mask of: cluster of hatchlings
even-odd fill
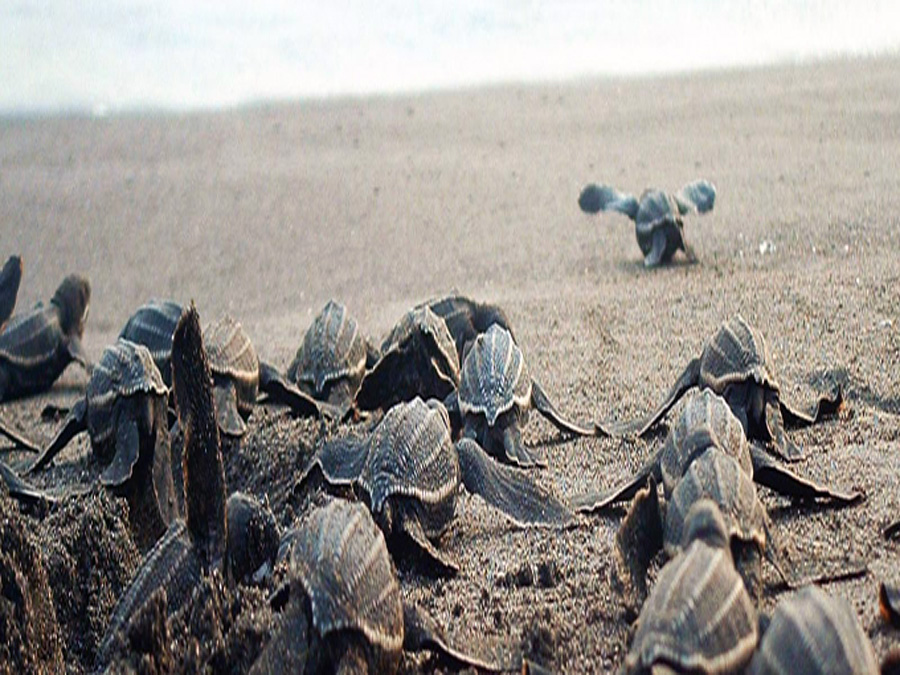
[[[470,653],[452,646],[423,609],[402,603],[393,558],[413,546],[424,569],[450,575],[459,568],[437,545],[454,518],[460,485],[521,526],[567,527],[579,512],[588,513],[633,500],[615,541],[616,566],[624,602],[640,612],[625,671],[784,672],[803,667],[806,672],[877,672],[873,650],[852,609],[807,582],[858,573],[853,568],[802,577],[784,564],[784,550],[757,495],[756,483],[792,497],[845,505],[861,499],[802,478],[770,455],[792,462],[803,454],[785,433],[784,426],[811,424],[840,406],[841,390],[822,397],[808,414],[785,402],[760,334],[739,316],[724,324],[686,368],[657,410],[633,423],[581,426],[564,419],[529,371],[503,310],[459,296],[440,298],[409,310],[378,349],[369,343],[343,305],[330,301],[314,320],[286,374],[260,361],[241,324],[227,316],[201,329],[197,309],[157,300],[140,307],[95,365],[79,345],[91,297],[86,278],[66,277],[49,304],[11,318],[23,267],[12,257],[0,275],[0,401],[48,389],[73,359],[88,368],[91,377],[83,398],[68,411],[56,437],[42,450],[0,419],[0,430],[15,443],[40,453],[24,473],[43,470],[75,435],[85,430],[102,468],[100,483],[128,500],[134,538],[149,550],[136,576],[116,604],[98,655],[99,669],[121,657],[127,628],[149,602],[163,593],[168,617],[185,605],[205,575],[220,572],[231,584],[261,579],[279,559],[287,566],[287,597],[278,628],[254,665],[253,672],[394,671],[402,650],[431,650],[451,664],[492,671],[536,665]],[[339,421],[384,411],[365,437],[345,435],[319,445],[296,485],[350,486],[358,501],[335,499],[313,509],[292,530],[280,536],[272,513],[251,496],[226,493],[220,435],[240,437],[260,392],[301,415]],[[631,479],[606,493],[581,495],[569,503],[537,486],[525,470],[545,462],[522,443],[521,430],[532,407],[565,433],[588,436],[646,434],[693,387],[701,390],[690,398],[659,452]],[[765,558],[789,586],[802,589],[780,604],[769,621],[756,615]],[[4,464],[0,465],[8,492],[20,501],[54,499]],[[170,425],[174,420],[183,435],[180,486],[174,481]],[[900,606],[899,589],[882,585],[881,610],[896,623]],[[648,595],[647,568],[661,548],[668,559]],[[688,186],[682,193],[702,201],[705,188]],[[667,246],[651,241],[652,256],[664,256]],[[662,483],[664,507],[656,493]]]

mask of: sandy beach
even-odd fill
[[[900,111],[900,59],[887,57],[662,77],[594,80],[560,85],[508,86],[447,93],[289,103],[215,113],[0,120],[0,255],[21,254],[25,265],[18,310],[49,299],[61,279],[72,270],[89,275],[94,291],[84,344],[95,360],[139,305],[153,297],[195,302],[205,322],[227,312],[242,321],[262,359],[286,369],[313,317],[331,297],[344,303],[376,343],[412,305],[453,290],[501,305],[508,313],[530,369],[562,412],[579,421],[632,418],[651,410],[719,325],[739,312],[765,335],[783,390],[791,399],[808,404],[829,377],[844,380],[846,403],[837,418],[789,434],[809,454],[795,470],[838,488],[864,490],[865,502],[846,509],[801,507],[760,488],[777,530],[807,562],[839,553],[866,561],[869,573],[861,579],[827,585],[827,591],[849,598],[881,659],[900,638],[878,615],[877,592],[881,580],[900,582],[900,549],[880,536],[884,526],[900,517]],[[568,531],[517,530],[475,496],[463,495],[443,549],[461,564],[457,578],[437,579],[402,569],[403,596],[429,610],[460,646],[506,639],[555,672],[605,672],[619,667],[629,645],[629,624],[611,584],[611,551],[623,511],[584,519]],[[696,177],[711,180],[719,190],[714,211],[685,223],[700,263],[645,270],[630,221],[616,214],[586,215],[577,208],[578,193],[587,182],[605,182],[635,194],[652,185],[672,192]],[[289,526],[306,502],[290,491],[291,475],[305,465],[317,436],[316,425],[267,404],[252,415],[248,437],[226,449],[228,487],[267,496],[282,526]],[[540,483],[563,497],[607,487],[635,470],[662,443],[662,435],[645,440],[567,439],[535,414],[524,429],[525,442],[546,457],[549,467],[534,474]],[[115,596],[140,559],[121,531],[99,542],[115,551],[115,579],[85,585],[91,616],[59,621],[58,639],[69,673],[88,670]],[[39,416],[46,402],[70,406],[82,392],[88,376],[72,365],[50,393],[2,405],[3,413],[33,438],[46,443],[60,426]],[[53,527],[70,527],[97,505],[117,502],[94,489],[54,514],[22,513],[34,543],[48,559],[58,554]],[[83,434],[35,482],[54,491],[95,485],[100,469]],[[250,659],[273,626],[271,615],[246,631]],[[784,591],[770,567],[761,608],[770,611]],[[401,666],[409,673],[432,669],[433,661],[409,655]],[[264,589],[243,599],[244,607],[269,612]],[[0,456],[21,468],[28,456],[4,451]],[[11,666],[40,667],[26,658]]]

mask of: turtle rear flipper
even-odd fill
[[[506,457],[509,462],[521,468],[546,467],[547,465],[546,461],[533,453],[524,445],[521,436],[521,432],[517,424],[511,424],[502,430],[502,438],[503,446]]]
[[[783,420],[777,392],[770,391],[766,394],[765,417],[765,425],[774,450],[781,458],[788,462],[796,462],[803,458],[805,454],[785,433]]]
[[[140,453],[140,436],[137,421],[133,419],[120,419],[116,429],[115,453],[112,460],[100,477],[101,483],[106,487],[120,487],[131,478]]]
[[[272,365],[259,361],[259,388],[275,401],[289,406],[294,413],[304,416],[320,417],[325,412],[328,416],[340,418],[342,413],[331,406],[323,406],[313,398],[288,381]]]
[[[4,265],[0,274],[0,331],[12,313],[15,306],[23,270],[22,262],[20,256],[11,256]]]
[[[634,221],[639,209],[639,201],[632,195],[622,193],[607,185],[589,184],[584,188],[579,197],[578,203],[583,212],[594,214],[603,211],[616,211],[625,215]]]
[[[454,576],[459,573],[459,565],[445,554],[438,550],[426,535],[418,519],[412,515],[401,514],[399,518],[399,529],[434,566],[441,575]]]
[[[840,409],[843,403],[843,391],[841,385],[836,385],[834,391],[820,396],[810,412],[804,411],[785,401],[783,397],[783,391],[779,396],[780,409],[785,424],[792,427],[802,427],[814,424],[827,416],[836,414]]]
[[[0,435],[4,436],[14,443],[16,446],[32,452],[40,453],[40,447],[11,426],[0,416]]]
[[[519,669],[521,662],[521,655],[477,655],[466,653],[450,645],[432,617],[414,605],[404,604],[403,609],[404,636],[403,650],[417,652],[426,650],[435,652],[442,658],[450,661],[454,666],[475,668],[480,671],[495,672],[513,671]]]
[[[481,497],[489,504],[501,511],[517,525],[539,525],[561,527],[571,523],[573,516],[571,510],[553,496],[545,492],[520,471],[497,463],[472,439],[461,439],[456,445],[459,458],[462,481],[468,491]]]
[[[219,427],[226,435],[234,437],[242,437],[247,431],[248,427],[237,407],[236,391],[232,382],[217,382],[214,389],[216,417]]]
[[[620,576],[623,588],[623,600],[626,606],[636,616],[647,597],[646,577],[650,563],[663,546],[663,525],[656,480],[651,475],[646,482],[645,486],[638,490],[630,507],[616,535],[616,571]]]
[[[799,476],[786,468],[779,465],[762,450],[752,443],[750,448],[753,467],[753,481],[783,495],[802,500],[827,499],[839,505],[851,505],[863,499],[864,495],[857,491],[846,493],[836,491]]]
[[[536,380],[532,380],[532,389],[531,400],[532,404],[536,410],[561,431],[583,436],[594,436],[599,432],[575,424],[563,418],[549,399]]]
[[[614,435],[624,435],[633,433],[638,436],[643,436],[662,419],[665,415],[686,392],[692,388],[699,385],[701,358],[692,359],[658,407],[651,413],[644,418],[628,423],[615,423],[606,425]]]
[[[715,204],[716,192],[715,186],[707,180],[696,180],[686,185],[673,195],[681,215],[685,215],[692,212],[696,212],[700,214],[704,214],[712,210]]]
[[[38,502],[49,502],[56,501],[54,497],[37,488],[20,478],[16,472],[4,462],[0,461],[0,477],[8,490],[11,496],[21,501]]]
[[[580,495],[572,500],[576,512],[587,513],[599,511],[618,503],[632,499],[651,477],[658,482],[662,480],[662,475],[659,462],[660,452],[657,452],[652,458],[639,469],[637,473],[625,482],[609,490],[603,492]]]
[[[75,435],[87,430],[87,405],[85,399],[81,399],[74,405],[66,419],[64,424],[56,436],[26,471],[26,475],[42,469],[66,446]]]

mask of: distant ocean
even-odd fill
[[[643,75],[808,60],[841,55],[867,55],[900,52],[900,1],[896,0],[454,0],[251,0],[3,0],[0,4],[0,114],[79,112],[98,114],[149,109],[193,110],[302,98],[447,89],[492,83],[556,81],[595,76]]]

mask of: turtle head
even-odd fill
[[[224,469],[217,423],[212,380],[208,359],[203,343],[198,313],[193,303],[182,315],[174,331],[172,349],[172,373],[178,419],[184,433],[183,467],[186,525],[193,542],[207,571],[220,565],[224,558],[226,543],[226,510]]]
[[[691,507],[686,518],[682,545],[686,548],[691,542],[699,540],[714,548],[722,548],[729,551],[729,537],[724,519],[716,503],[709,499],[701,499]]]
[[[57,289],[50,303],[57,307],[60,315],[60,325],[64,334],[82,336],[90,307],[91,288],[88,278],[73,274],[66,277]]]

